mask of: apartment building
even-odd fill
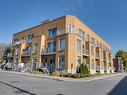
[[[76,17],[74,16],[67,16],[69,15],[52,20],[48,19],[48,20],[42,22],[41,24],[31,28],[14,34],[12,43],[13,45],[13,52],[12,50],[13,62],[15,64],[23,63],[25,64],[29,64],[28,66],[33,70],[46,66],[50,72],[59,71],[70,73],[76,73],[76,71],[80,64],[86,64],[91,74],[95,74],[96,72],[105,73],[109,73],[114,71],[113,68],[113,63],[111,51],[111,46],[101,38]]]

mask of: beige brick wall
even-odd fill
[[[96,50],[99,55],[101,49],[95,47],[97,46],[93,45],[94,51],[94,56],[90,55],[91,56],[84,56],[83,53],[83,44],[86,51],[86,49],[92,50],[91,49],[91,44],[86,42],[87,35],[94,38],[95,40],[101,43],[110,50],[111,50],[111,46],[101,38],[94,32],[83,23],[77,18],[74,16],[64,16],[57,19],[51,21],[44,24],[41,24],[37,26],[19,33],[15,34],[14,33],[13,39],[13,43],[16,38],[20,40],[23,39],[25,40],[24,44],[14,45],[14,42],[13,44],[14,54],[17,47],[18,49],[19,47],[19,52],[17,56],[15,54],[14,57],[14,64],[17,57],[20,63],[21,62],[22,54],[21,56],[23,49],[24,49],[31,45],[33,51],[34,44],[37,43],[39,44],[38,52],[36,55],[36,57],[32,52],[30,56],[26,58],[30,58],[31,68],[32,66],[33,60],[36,59],[38,60],[38,67],[41,67],[41,65],[44,59],[42,55],[42,49],[46,49],[47,48],[47,44],[51,42],[56,42],[56,51],[54,55],[55,57],[55,68],[59,67],[58,66],[58,56],[60,55],[64,55],[65,57],[65,71],[68,72],[75,72],[77,67],[77,57],[81,57],[81,61],[90,65],[91,67],[91,60],[95,60],[95,62],[97,62],[94,67],[96,68],[96,64],[99,64],[101,60],[102,61],[105,61],[101,58],[97,60],[96,59]],[[48,38],[48,30],[52,28],[57,28],[58,32],[59,30],[61,34],[62,33],[68,32],[66,30],[67,25],[73,25],[74,27],[74,32],[76,33],[68,33],[60,35],[58,35],[54,38],[52,39]],[[61,38],[65,38],[66,42],[66,49],[63,51],[59,51],[58,49],[59,45],[59,41]],[[84,40],[77,34],[79,29],[80,29],[85,32],[84,35],[85,40]],[[81,52],[77,52],[77,39],[81,40]],[[33,38],[31,43],[28,43],[27,40],[27,36],[30,34],[34,34],[34,38]],[[111,54],[107,54],[107,58],[105,52],[103,52],[104,59],[107,61],[109,61],[109,57],[111,60]],[[49,58],[50,56],[51,55],[46,56]]]

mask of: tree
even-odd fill
[[[127,67],[127,52],[123,50],[119,50],[118,52],[117,50],[117,54],[116,52],[115,57],[116,59],[121,58],[123,61],[123,65],[126,69]]]
[[[3,62],[3,57],[5,49],[5,47],[8,45],[5,43],[0,43],[0,62]]]
[[[6,64],[8,61],[8,53],[11,53],[11,46],[9,45],[5,47],[4,55],[3,58],[5,61]]]
[[[5,62],[1,67],[3,70],[4,66],[8,63],[8,53],[11,53],[11,45],[4,43],[0,43],[0,60],[2,63]]]

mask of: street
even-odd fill
[[[127,74],[122,75],[108,78],[103,79],[94,81],[86,82],[82,83],[76,82],[68,82],[56,80],[54,80],[43,78],[39,78],[27,76],[15,74],[6,73],[0,72],[0,95],[127,95]]]

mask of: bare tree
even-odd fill
[[[1,68],[3,69],[4,67],[8,62],[8,53],[11,53],[11,45],[9,44],[4,43],[0,43],[0,62],[3,63],[4,63]]]
[[[3,56],[5,51],[5,49],[7,46],[7,44],[5,43],[0,43],[0,62],[1,62],[5,61],[3,60]]]

